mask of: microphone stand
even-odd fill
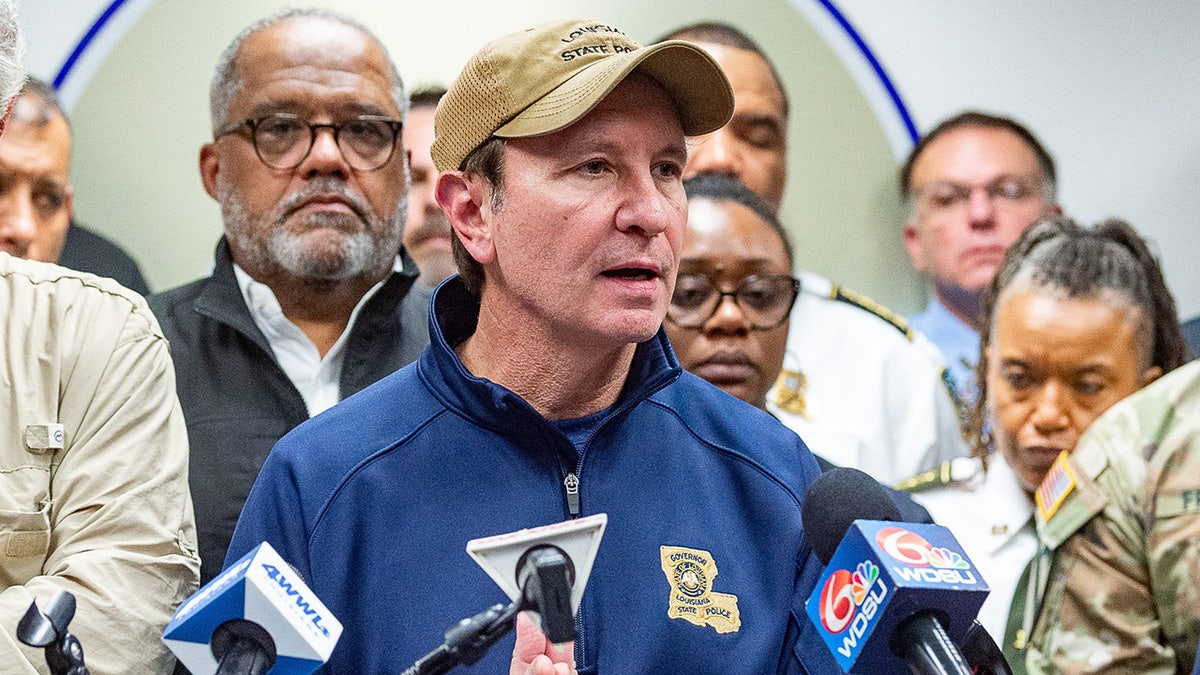
[[[402,675],[440,675],[461,664],[471,665],[479,661],[492,645],[515,627],[516,617],[522,607],[522,603],[515,601],[507,605],[497,604],[474,616],[463,620],[445,632],[445,642],[440,646],[415,662],[411,667],[404,671]]]
[[[480,660],[492,645],[515,627],[516,617],[519,612],[528,609],[542,614],[544,632],[551,641],[557,643],[567,642],[576,638],[571,601],[571,591],[575,578],[575,568],[566,553],[556,546],[545,544],[528,549],[517,562],[517,582],[521,592],[521,597],[507,605],[498,604],[472,617],[463,620],[445,632],[445,642],[404,671],[402,675],[440,675],[460,664],[471,665]]]
[[[68,632],[68,626],[75,613],[76,605],[75,597],[69,592],[59,589],[50,596],[44,612],[39,609],[35,599],[17,624],[17,637],[23,643],[32,647],[43,647],[48,667],[53,675],[91,675],[84,662],[82,646],[77,638]]]

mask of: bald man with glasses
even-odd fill
[[[220,570],[238,515],[265,458],[276,441],[295,426],[415,359],[429,342],[424,317],[429,293],[410,292],[418,269],[400,247],[406,213],[407,169],[401,133],[408,102],[402,81],[380,42],[354,20],[322,10],[291,10],[275,14],[245,29],[226,47],[217,64],[210,93],[213,139],[200,150],[200,173],[207,192],[220,203],[224,226],[211,276],[149,299],[170,341],[191,445],[190,480],[196,512],[204,583]]]
[[[1011,118],[970,110],[940,122],[915,145],[899,174],[900,195],[909,207],[903,230],[904,243],[915,269],[929,280],[931,295],[926,309],[907,318],[911,325],[923,333],[941,350],[960,394],[968,404],[978,396],[974,372],[979,352],[978,325],[982,317],[982,297],[1008,247],[1038,218],[1061,211],[1056,200],[1056,170],[1053,158],[1031,131]]]

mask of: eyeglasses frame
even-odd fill
[[[214,132],[214,140],[218,140],[222,137],[236,132],[243,128],[249,129],[251,143],[259,160],[269,168],[280,171],[290,171],[301,165],[311,153],[316,141],[318,130],[324,128],[331,130],[335,144],[344,160],[356,171],[373,172],[381,169],[388,164],[395,154],[396,145],[400,141],[403,124],[400,120],[385,116],[375,115],[360,115],[335,123],[313,123],[301,120],[301,116],[288,113],[276,113],[255,118],[245,118],[232,122]],[[263,157],[257,141],[257,127],[270,118],[279,118],[292,119],[300,122],[309,128],[310,138],[306,152],[295,163],[288,166],[277,166],[270,163]],[[345,125],[351,122],[363,120],[385,122],[392,131],[393,137],[387,157],[379,164],[371,168],[359,168],[353,166],[339,142],[340,132]]]
[[[751,330],[760,331],[770,330],[778,327],[787,321],[800,293],[801,285],[800,279],[793,275],[783,274],[750,275],[744,278],[738,283],[733,291],[722,290],[708,275],[688,275],[691,276],[704,276],[712,287],[716,291],[718,296],[711,312],[700,322],[693,324],[680,323],[677,319],[671,316],[669,304],[666,319],[683,328],[700,330],[714,317],[727,297],[731,298],[738,309],[749,321],[749,316],[737,297],[738,291],[749,281],[762,278],[788,278],[791,283],[792,296],[782,317],[779,321],[771,325],[761,326],[750,324]]]

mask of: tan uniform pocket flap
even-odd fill
[[[0,568],[10,569],[19,568],[26,562],[32,562],[39,566],[47,554],[50,542],[50,506],[47,502],[39,512],[0,511],[0,559],[5,559]],[[24,561],[16,559],[34,559]]]

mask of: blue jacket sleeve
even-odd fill
[[[306,580],[311,580],[308,542],[310,529],[301,486],[286,448],[287,436],[273,448],[258,476],[243,508],[234,532],[224,563],[226,569],[265,540]]]
[[[786,675],[835,674],[844,672],[838,664],[808,617],[805,608],[805,604],[823,573],[824,567],[805,540],[802,550],[798,554],[796,563],[797,572],[785,651],[778,671]],[[823,471],[820,464],[801,439],[797,438],[801,483],[800,491],[802,495]]]

